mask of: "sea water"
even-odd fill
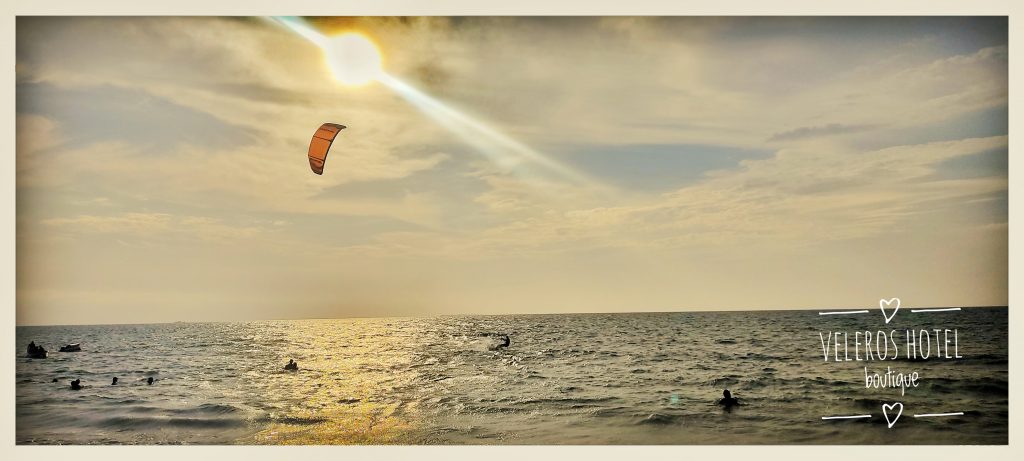
[[[868,314],[820,316],[817,311],[791,311],[473,316],[129,325],[16,327],[16,442],[20,444],[1002,444],[1008,443],[1007,308],[977,308],[920,316],[902,312],[886,325],[877,309]],[[876,328],[880,323],[887,333],[937,328],[957,330],[957,358],[905,358],[872,362],[823,360],[821,333]],[[918,373],[917,386],[905,389],[866,386],[865,373],[885,373],[885,369]],[[890,428],[880,406],[899,402],[903,404],[903,415]],[[30,340],[50,350],[47,359],[26,359],[25,349]],[[727,410],[716,403],[727,387],[743,404]],[[82,352],[58,353],[59,345],[81,342]],[[511,337],[511,347],[492,351],[504,333]],[[918,418],[913,414],[963,412],[958,416]],[[834,415],[871,415],[860,419],[822,420]],[[283,370],[289,358],[299,362],[299,371]],[[85,388],[71,391],[69,381],[78,378]]]

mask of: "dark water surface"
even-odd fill
[[[16,441],[20,444],[391,444],[1006,444],[1008,440],[1007,308],[969,308],[956,312],[914,314],[904,309],[887,325],[876,307],[867,314],[824,316],[812,311],[545,315],[154,324],[148,325],[20,327],[16,328]],[[900,360],[825,362],[818,332],[848,331],[851,359],[855,331],[897,331]],[[906,360],[904,329],[957,329],[957,359]],[[864,366],[875,372],[919,372],[919,386],[906,390],[865,388]],[[903,403],[903,415],[889,428],[882,414],[882,403]],[[728,412],[715,403],[726,387],[744,403]],[[33,360],[23,357],[29,340],[48,348],[50,358]],[[497,333],[511,335],[511,348],[492,352]],[[866,414],[871,418],[822,421],[823,416]],[[82,353],[56,352],[65,343],[82,343]],[[925,418],[913,414],[963,412],[962,416]],[[290,357],[299,362],[298,373],[281,369]],[[73,392],[67,383],[79,377],[85,389]]]

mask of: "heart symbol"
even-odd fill
[[[890,322],[900,308],[900,298],[892,298],[888,300],[881,299],[879,303],[880,307],[885,318],[886,324]],[[887,313],[886,309],[895,302],[895,307],[893,308],[891,313]]]
[[[883,404],[882,407],[883,414],[888,424],[888,428],[892,428],[893,426],[902,414],[903,408],[903,404],[899,402],[892,404]],[[890,416],[888,411],[896,409],[898,408],[898,412],[896,412],[895,416],[891,417]]]

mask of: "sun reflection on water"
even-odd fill
[[[356,322],[343,321],[321,321],[293,322],[290,328],[280,329],[275,325],[266,331],[256,333],[255,338],[265,338],[288,346],[276,360],[283,365],[290,357],[299,363],[299,371],[287,371],[282,368],[269,376],[259,377],[259,371],[250,372],[255,394],[276,393],[281,408],[270,413],[270,424],[254,436],[253,443],[274,444],[349,444],[401,443],[403,436],[415,428],[418,415],[415,402],[398,400],[397,395],[406,395],[421,377],[415,370],[415,357],[409,345],[417,342],[417,330],[406,328],[391,332],[388,322]]]

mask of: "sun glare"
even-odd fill
[[[357,33],[346,33],[328,38],[323,48],[329,65],[336,79],[343,84],[355,86],[364,85],[378,79],[383,75],[381,55],[375,44],[369,38]]]
[[[353,32],[330,36],[323,35],[300,18],[292,17],[273,17],[273,21],[284,26],[317,46],[324,52],[326,61],[338,82],[348,86],[361,86],[376,81],[389,88],[464,140],[501,167],[526,175],[535,175],[545,171],[596,190],[604,188],[587,177],[559,163],[480,121],[460,112],[422,91],[385,72],[380,51],[367,36]]]

